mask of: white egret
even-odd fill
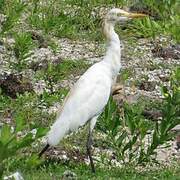
[[[91,166],[93,172],[95,172],[93,161],[91,154],[92,131],[96,123],[98,117],[107,103],[112,90],[112,87],[114,84],[121,67],[121,53],[120,42],[118,34],[115,32],[114,27],[117,22],[123,22],[129,19],[139,17],[143,17],[147,15],[142,14],[130,13],[120,9],[114,8],[108,12],[104,19],[103,28],[103,33],[107,41],[107,50],[103,60],[95,64],[88,69],[80,78],[76,83],[66,98],[62,109],[47,135],[47,144],[44,149],[40,152],[39,157],[46,151],[49,146],[53,146],[57,145],[64,136],[71,132],[76,131],[79,127],[85,125],[83,124],[89,123],[89,128],[87,144],[87,153],[89,157]]]

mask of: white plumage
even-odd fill
[[[89,121],[90,125],[88,141],[87,148],[93,172],[95,171],[90,152],[91,133],[96,123],[97,117],[100,115],[108,101],[109,97],[111,93],[111,89],[116,80],[116,78],[120,70],[121,66],[121,62],[120,60],[121,56],[120,41],[118,36],[114,30],[114,26],[116,22],[128,20],[128,18],[145,16],[141,14],[135,14],[129,13],[120,9],[115,8],[109,11],[104,20],[103,27],[103,32],[107,40],[107,51],[105,56],[102,61],[95,64],[88,69],[80,78],[76,83],[66,98],[62,109],[57,118],[56,122],[52,126],[47,136],[48,142],[49,145],[53,146],[57,145],[62,138],[68,133],[77,130],[81,126],[82,126]]]
[[[78,130],[77,128],[85,124],[89,120],[95,116],[98,116],[102,111],[104,107],[107,103],[110,95],[111,89],[113,82],[113,78],[118,74],[116,73],[112,74],[111,67],[111,63],[109,63],[109,54],[107,54],[107,57],[102,61],[94,65],[83,74],[70,92],[61,112],[57,120],[53,125],[48,135],[48,143],[51,145],[57,145],[60,139],[66,134],[70,131]],[[119,51],[118,55],[113,55],[119,62],[117,69],[117,72],[120,68],[120,48],[116,51]]]
[[[95,116],[99,115],[102,111],[104,107],[108,100],[112,83],[111,78],[106,74],[110,73],[108,68],[106,67],[105,63],[99,62],[101,63],[96,64],[89,69],[78,81],[75,85],[73,89],[71,90],[67,100],[64,105],[60,115],[57,120],[53,125],[48,135],[48,143],[53,146],[58,144],[59,140],[63,138],[65,134],[66,134],[70,131],[78,130],[77,129],[77,128],[83,125],[89,120]]]

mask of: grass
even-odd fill
[[[38,180],[61,179],[63,174],[66,170],[69,170],[77,174],[78,179],[99,179],[97,180],[106,179],[118,179],[131,180],[135,179],[144,180],[158,179],[165,180],[169,179],[174,180],[178,180],[180,175],[180,169],[178,164],[174,166],[161,168],[157,170],[145,170],[143,171],[134,169],[134,167],[114,168],[112,167],[109,169],[105,167],[105,168],[96,167],[96,172],[95,174],[91,173],[90,168],[89,166],[82,164],[70,164],[66,165],[62,164],[52,164],[47,167],[41,167],[37,170],[27,170],[22,172],[23,175],[26,180]]]
[[[30,2],[20,2],[16,0],[12,0],[8,2],[2,1],[0,8],[3,13],[7,15],[7,19],[4,23],[2,30],[1,35],[15,31],[24,30],[24,28],[21,23],[23,23],[30,27],[30,29],[41,30],[45,34],[58,37],[67,37],[73,39],[79,39],[83,40],[85,38],[92,41],[101,41],[102,37],[100,28],[101,28],[102,13],[99,13],[101,7],[106,7],[111,8],[115,6],[120,7],[134,5],[136,9],[145,7],[147,9],[152,12],[152,16],[158,16],[158,18],[151,18],[151,17],[140,20],[136,20],[132,23],[127,26],[124,35],[133,34],[134,37],[149,37],[155,39],[155,37],[161,34],[167,35],[177,42],[179,42],[179,23],[178,2],[174,1],[165,1],[159,5],[159,2],[155,0],[137,1],[137,3],[131,0],[125,1],[126,0],[116,1],[102,1],[104,0],[96,1],[73,1],[75,0],[61,1],[54,0],[48,1],[34,0]],[[22,22],[18,20],[25,14],[26,16]]]
[[[90,67],[90,65],[87,61],[83,60],[74,60],[74,61],[66,59],[67,60],[65,60],[61,63],[57,65],[53,66],[52,65],[52,70],[50,70],[53,75],[53,72],[55,72],[54,77],[55,79],[59,79],[60,80],[68,78],[71,75],[75,76],[73,77],[80,75],[89,67]]]
[[[110,8],[114,6],[119,7],[132,4],[132,0],[110,1],[101,0],[97,1],[80,1],[74,0],[58,1],[54,0],[48,1],[35,0],[26,2],[15,0],[6,1],[0,0],[0,12],[6,15],[6,19],[2,27],[0,34],[0,38],[14,38],[15,42],[11,47],[7,47],[14,54],[16,61],[10,62],[13,71],[16,70],[19,74],[28,69],[28,65],[26,59],[31,56],[32,49],[38,46],[29,30],[34,30],[40,32],[47,43],[47,47],[50,47],[55,54],[58,46],[51,38],[61,38],[63,37],[78,40],[103,41],[100,29],[101,27],[101,16],[98,12],[102,6]],[[11,126],[15,126],[16,119],[24,119],[27,126],[32,129],[35,125],[42,127],[49,126],[55,118],[55,114],[48,112],[48,109],[53,106],[56,102],[61,102],[68,91],[70,87],[58,88],[55,86],[62,83],[62,80],[66,80],[80,75],[90,66],[86,61],[82,60],[73,61],[68,59],[54,65],[48,58],[46,68],[37,69],[31,78],[35,81],[44,80],[46,87],[43,93],[38,95],[34,92],[26,93],[17,95],[16,100],[8,97],[0,91],[0,116],[3,120],[4,124],[9,117]],[[179,163],[166,168],[157,167],[157,171],[152,169],[140,171],[133,167],[127,166],[120,168],[111,167],[99,167],[97,162],[97,173],[93,175],[90,171],[89,166],[79,163],[70,162],[62,163],[55,163],[51,162],[43,164],[37,168],[36,161],[31,163],[27,166],[27,159],[21,162],[17,160],[21,155],[17,153],[17,158],[7,160],[7,165],[5,170],[5,174],[9,174],[19,169],[22,173],[25,179],[60,179],[65,170],[70,170],[76,173],[79,179],[178,179],[180,175]],[[168,36],[176,43],[180,41],[179,37],[179,15],[175,1],[164,1],[160,4],[155,0],[145,0],[144,4],[158,15],[159,19],[149,17],[142,20],[136,20],[129,24],[125,27],[119,28],[118,32],[128,39],[130,43],[136,46],[137,37],[146,37],[154,40],[161,34]],[[151,130],[156,126],[151,122],[142,121],[138,106],[134,105],[129,109],[130,115],[134,117],[133,122],[126,121],[126,126],[129,128],[127,133],[131,132],[134,137],[141,131]],[[97,123],[97,130],[112,131],[112,138],[110,142],[106,141],[106,146],[112,143],[112,139],[117,140],[113,134],[116,129],[116,135],[119,135],[119,130],[116,126],[119,122],[119,116],[114,116],[113,105],[109,105],[110,116],[107,111],[103,114],[101,123]],[[164,104],[160,102],[148,102],[144,99],[139,103],[141,106],[159,109]],[[129,69],[121,73],[120,81],[125,82],[129,76],[133,77],[133,69]],[[147,68],[152,70],[156,68],[157,64],[152,61]],[[166,133],[159,133],[165,126],[164,124],[162,129],[157,128],[157,132],[154,136],[163,134],[166,138]],[[67,146],[74,141],[70,138],[62,142]],[[132,151],[133,140],[129,139],[129,146]],[[81,146],[84,139],[84,133],[79,135],[83,140],[79,144]],[[28,152],[34,151],[33,147],[24,150]],[[144,52],[141,54],[138,50],[137,57],[141,58]],[[120,135],[117,144],[119,146],[122,140]],[[117,147],[116,152],[119,153],[121,147]],[[164,64],[158,66],[165,68]],[[168,125],[173,125],[168,121]],[[114,118],[115,121],[110,121]],[[172,102],[172,109],[174,107]],[[161,140],[163,139],[157,136]]]
[[[20,146],[25,147],[30,145],[30,141],[34,142],[35,140],[32,135],[28,135],[20,140],[18,137],[18,132],[11,132],[11,126],[16,127],[20,127],[24,130],[29,131],[37,127],[40,128],[47,127],[47,124],[51,124],[51,123],[55,118],[55,114],[51,112],[50,114],[47,110],[57,102],[61,102],[64,97],[67,93],[68,89],[64,88],[56,89],[55,91],[51,91],[51,90],[55,84],[61,80],[70,75],[77,75],[82,73],[89,65],[84,61],[64,61],[60,64],[55,66],[51,64],[48,65],[48,69],[44,70],[41,70],[41,73],[37,72],[38,76],[36,79],[45,79],[47,84],[46,90],[41,94],[37,94],[34,92],[26,92],[23,94],[17,94],[17,97],[14,99],[7,96],[0,90],[0,117],[4,120],[0,122],[3,123],[3,127],[0,127],[0,141],[1,145],[0,152],[0,158],[4,159],[0,164],[0,178],[4,170],[6,172],[10,167],[12,162],[18,162],[17,158],[11,158],[11,156],[17,155],[17,157],[21,156],[15,151],[22,147],[18,147],[18,143],[23,143],[19,145]],[[36,159],[34,160],[30,158],[30,161],[36,162]],[[2,153],[6,151],[11,153],[8,154]],[[14,152],[12,147],[16,147],[16,143],[18,148],[14,148]],[[13,143],[11,137],[13,133]],[[23,49],[22,47],[20,51],[24,52]],[[11,159],[8,163],[8,158]],[[6,142],[8,145],[10,146],[6,146]],[[49,86],[50,81],[51,79],[51,83]],[[22,164],[20,162],[20,167]],[[28,164],[27,162],[24,163]]]
[[[5,173],[9,174],[14,171],[18,169],[22,172],[25,179],[43,179],[60,178],[65,170],[69,170],[69,169],[77,174],[78,178],[83,179],[107,179],[110,177],[116,179],[120,178],[127,179],[150,179],[153,177],[154,179],[158,178],[159,179],[169,179],[173,177],[174,179],[178,179],[179,174],[179,170],[178,166],[174,167],[167,168],[154,171],[152,170],[148,171],[138,172],[132,167],[120,168],[115,168],[111,167],[106,168],[98,167],[97,163],[97,173],[94,175],[90,173],[89,167],[84,164],[69,162],[62,163],[58,164],[52,162],[48,163],[44,163],[47,165],[42,165],[38,168],[36,168],[36,164],[33,163],[26,167],[27,161],[29,159],[29,155],[25,162],[21,161],[18,162],[15,158],[13,163],[11,165],[11,161],[8,162],[8,168]],[[47,114],[43,117],[42,109],[49,107],[55,103],[59,101],[63,94],[66,94],[66,90],[61,90],[52,94],[50,93],[43,93],[42,96],[37,96],[36,94],[28,93],[18,96],[16,100],[8,98],[3,95],[0,96],[2,100],[0,104],[1,110],[4,114],[4,115],[9,112],[10,109],[14,111],[13,119],[19,117],[24,118],[27,122],[29,121],[43,126],[50,123],[51,119],[53,122],[54,116],[51,114]],[[111,127],[112,122],[110,125],[106,124],[106,130]],[[76,65],[73,65],[74,68],[72,72],[76,73]],[[98,121],[98,125],[102,126],[102,122],[100,125]],[[69,143],[74,142],[71,139]],[[66,69],[67,64],[63,67]],[[133,108],[135,112],[137,108]],[[68,143],[68,141],[64,141],[64,143]],[[33,125],[31,123],[31,128]],[[154,104],[157,106],[157,103]],[[77,68],[79,69],[79,65]]]
[[[67,78],[71,75],[76,76],[82,74],[89,66],[89,64],[85,61],[82,60],[76,61],[67,60],[57,65],[53,65],[49,64],[48,69],[38,71],[35,76],[36,80],[45,80],[47,87],[46,85],[46,90],[40,95],[38,95],[34,92],[22,94],[23,95],[18,95],[16,99],[11,99],[13,98],[8,97],[4,94],[0,94],[0,117],[4,119],[5,117],[6,119],[7,114],[11,115],[12,113],[12,118],[16,116],[16,115],[20,115],[24,117],[25,118],[27,122],[34,122],[38,123],[43,124],[47,122],[51,122],[54,117],[55,116],[49,115],[48,116],[47,109],[52,105],[57,102],[61,102],[63,97],[67,94],[68,90],[69,87],[58,89],[56,89],[51,92],[51,88],[53,89],[56,84],[62,80]]]

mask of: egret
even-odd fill
[[[112,88],[116,81],[117,76],[121,68],[121,50],[119,37],[117,33],[115,32],[114,27],[117,22],[123,22],[133,18],[143,17],[147,15],[136,13],[130,13],[118,8],[112,8],[107,14],[104,19],[103,26],[103,33],[107,41],[107,50],[103,60],[91,66],[79,79],[69,93],[65,99],[63,106],[60,112],[57,117],[57,119],[51,128],[47,135],[47,144],[44,148],[39,155],[40,156],[47,150],[49,146],[54,146],[58,144],[63,137],[71,132],[76,131],[80,127],[88,123],[89,127],[88,128],[87,151],[88,156],[90,161],[92,172],[95,172],[95,169],[91,153],[92,136],[92,132],[97,120],[98,116],[102,113],[103,109],[107,103],[109,98],[112,91]]]

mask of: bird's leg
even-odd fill
[[[92,118],[89,123],[88,136],[86,147],[87,147],[87,154],[90,160],[90,162],[91,168],[93,173],[95,173],[95,169],[92,156],[91,153],[92,138],[92,132],[97,120],[98,116],[96,116]]]
[[[87,154],[90,160],[90,162],[91,168],[93,173],[95,173],[95,169],[92,156],[91,153],[92,138],[92,132],[89,127],[88,139],[87,140],[87,146],[86,144],[87,150]]]

